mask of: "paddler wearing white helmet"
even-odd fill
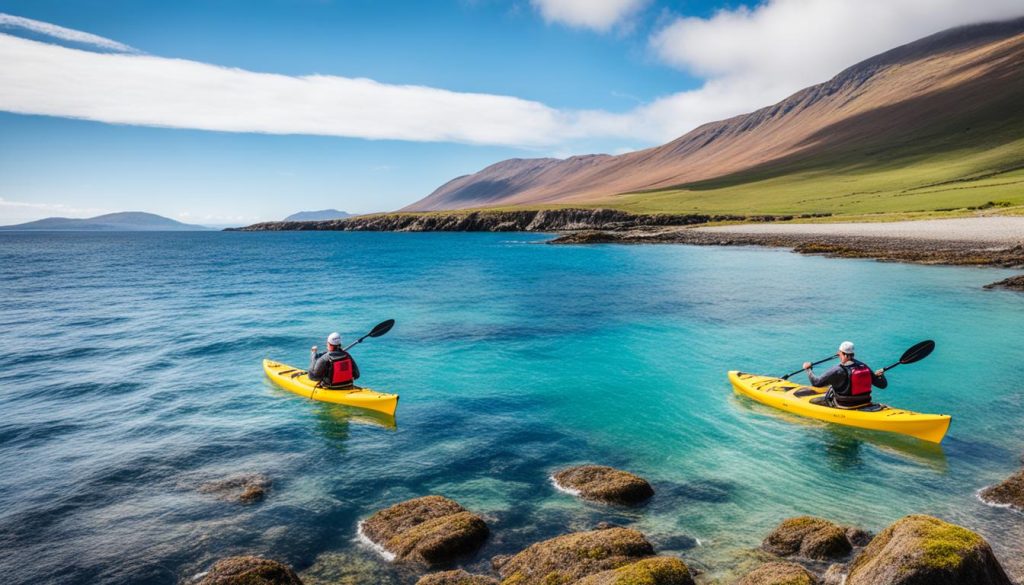
[[[308,375],[310,379],[318,382],[320,386],[330,389],[344,389],[353,387],[354,381],[360,377],[359,369],[355,361],[349,353],[343,349],[341,335],[337,332],[332,332],[327,338],[327,352],[317,352],[317,346],[311,347],[311,357]]]

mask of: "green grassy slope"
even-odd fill
[[[983,206],[990,201],[1016,206],[1024,205],[1024,114],[1010,113],[1009,118],[994,119],[970,128],[944,129],[870,149],[859,149],[736,174],[670,189],[619,195],[600,201],[597,205],[644,213],[657,212],[765,213],[772,214],[814,213],[853,214],[930,211]]]

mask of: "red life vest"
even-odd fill
[[[873,376],[869,367],[864,364],[856,361],[851,367],[844,366],[848,374],[850,395],[857,396],[871,393]]]
[[[353,362],[349,356],[329,361],[329,367],[327,386],[347,386],[352,384],[354,380],[353,375]]]

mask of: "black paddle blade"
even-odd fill
[[[925,340],[913,346],[904,352],[899,361],[900,364],[910,364],[925,358],[935,349],[935,342],[932,340]]]
[[[395,319],[388,319],[374,327],[372,331],[368,335],[371,337],[379,337],[385,334],[391,330],[395,324]]]

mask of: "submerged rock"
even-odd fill
[[[415,585],[498,585],[499,581],[492,577],[484,575],[472,574],[460,569],[429,574],[424,576],[417,581]]]
[[[282,563],[256,556],[239,556],[226,558],[219,561],[198,581],[196,585],[302,585],[302,581],[290,567]]]
[[[788,562],[771,562],[759,567],[739,580],[735,585],[817,585],[818,579],[799,564]]]
[[[926,515],[910,515],[899,520],[879,534],[850,565],[847,585],[920,585],[948,583],[962,585],[1012,585],[1010,580],[996,559],[988,543],[979,535],[965,528]]]
[[[480,547],[489,534],[488,526],[480,517],[468,511],[452,500],[437,495],[418,498],[397,504],[374,514],[361,524],[361,530],[366,537],[393,554],[397,559],[436,565],[448,563],[461,555],[471,553]]]
[[[516,555],[509,557],[495,557],[492,564],[506,582],[518,585],[546,585],[556,583],[571,583],[589,575],[621,567],[654,555],[654,548],[639,531],[626,528],[611,528],[607,529],[567,534],[534,544]]]
[[[654,490],[646,480],[634,474],[607,466],[586,465],[573,467],[556,472],[552,477],[558,486],[571,491],[588,500],[619,504],[637,504],[646,500],[654,495]]]
[[[652,557],[614,569],[604,571],[590,575],[574,582],[574,585],[694,585],[694,581],[686,564],[677,557]]]
[[[266,475],[255,473],[240,475],[221,480],[206,482],[199,486],[198,491],[202,493],[216,495],[222,499],[238,501],[242,503],[254,503],[263,500],[272,483]]]
[[[986,488],[979,493],[982,500],[988,503],[1000,505],[1007,505],[1015,508],[1024,511],[1024,469],[1022,469],[999,484]]]
[[[781,556],[799,555],[811,559],[824,560],[844,557],[852,551],[852,545],[844,528],[830,521],[816,517],[802,516],[785,520],[773,530],[763,542],[762,547],[768,551]]]
[[[376,557],[360,552],[339,552],[333,551],[319,554],[312,565],[301,572],[300,577],[306,585],[399,585],[410,582],[416,575],[411,571],[405,574],[395,570],[399,568]]]

